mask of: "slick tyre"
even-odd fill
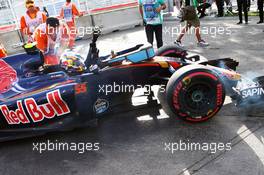
[[[202,122],[207,120],[211,118],[216,115],[223,105],[225,98],[225,90],[223,84],[220,79],[213,71],[209,69],[204,66],[194,65],[186,66],[175,72],[169,80],[166,90],[166,99],[169,107],[175,115],[184,120],[192,122]]]

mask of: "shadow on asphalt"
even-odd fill
[[[0,151],[5,160],[2,167],[8,166],[13,160],[26,161],[33,166],[37,164],[41,164],[38,171],[43,172],[49,167],[51,172],[58,171],[58,174],[74,174],[78,172],[89,171],[93,174],[102,174],[112,172],[124,174],[133,174],[139,172],[146,172],[150,170],[160,173],[166,170],[170,174],[184,174],[183,168],[187,168],[189,173],[198,172],[204,168],[210,167],[215,162],[233,152],[218,152],[214,154],[207,151],[175,151],[174,153],[164,150],[164,143],[186,142],[203,143],[232,143],[232,149],[235,149],[243,140],[239,135],[238,130],[243,126],[252,131],[257,138],[261,139],[263,132],[256,135],[257,131],[263,130],[263,118],[241,116],[233,104],[228,104],[224,106],[217,116],[206,122],[195,124],[186,122],[174,117],[169,117],[161,111],[161,106],[158,104],[150,107],[139,108],[132,110],[131,105],[125,105],[122,109],[128,109],[121,113],[114,113],[104,119],[100,119],[97,127],[91,127],[65,132],[51,133],[43,136],[8,142],[0,144]],[[47,140],[55,142],[96,142],[100,143],[100,151],[88,152],[81,154],[74,152],[65,151],[45,152],[41,154],[32,150],[32,144],[35,143],[47,142]],[[245,146],[244,150],[241,156],[255,155],[253,151]],[[23,175],[29,172],[21,167],[15,167],[17,168],[5,170],[6,173],[13,173],[17,170],[24,170]],[[146,120],[138,120],[146,115]],[[253,162],[260,162],[256,158]]]

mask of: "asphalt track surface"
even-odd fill
[[[138,109],[127,108],[121,113],[117,113],[100,120],[97,127],[90,127],[67,132],[53,133],[44,136],[3,143],[0,146],[0,174],[16,174],[21,175],[38,174],[79,175],[83,174],[100,175],[106,174],[113,175],[121,174],[126,175],[144,174],[159,175],[176,175],[181,174],[186,175],[190,174],[205,175],[264,175],[264,118],[260,113],[256,116],[247,117],[227,99],[224,106],[220,112],[210,121],[198,124],[191,124],[169,116],[162,110],[160,105],[145,106]],[[238,71],[249,76],[264,75],[263,43],[264,37],[264,25],[255,25],[258,19],[251,17],[249,25],[235,25],[237,18],[204,19],[201,26],[212,27],[230,27],[231,33],[212,35],[203,35],[205,40],[211,44],[208,48],[199,48],[194,41],[194,35],[187,35],[183,42],[186,48],[201,54],[210,59],[229,57],[233,58],[240,62]],[[123,49],[146,40],[143,28],[139,28],[114,33],[101,37],[98,44],[99,48],[103,48],[102,54],[110,53],[110,50]],[[37,150],[33,151],[33,143],[39,143],[48,141],[53,142],[99,143],[100,150],[96,151],[88,151],[82,154],[75,151],[45,151],[40,154]],[[205,143],[213,145],[213,143],[231,144],[231,150],[218,150],[214,153],[213,148],[208,151],[204,150],[176,150],[176,145],[180,143]],[[168,33],[164,33],[165,44],[171,44],[177,35],[172,36]],[[87,41],[81,41],[78,48],[82,54],[86,52]],[[146,97],[135,97],[132,104],[140,104],[146,101]],[[165,22],[166,27],[174,27],[180,24],[175,22]],[[166,146],[174,144],[174,150],[169,150]],[[138,94],[143,93],[139,90]]]

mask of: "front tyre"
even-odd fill
[[[224,87],[219,77],[211,70],[205,67],[201,66],[195,66],[191,65],[182,68],[174,73],[168,82],[166,91],[167,93],[167,102],[171,110],[178,116],[182,119],[193,122],[200,122],[205,121],[211,118],[216,115],[223,105],[225,98],[225,92]]]

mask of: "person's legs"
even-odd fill
[[[198,43],[197,41],[197,45],[201,47],[205,47],[209,46],[209,43],[205,42],[201,37],[200,26],[201,25],[195,27],[195,33]]]
[[[224,12],[223,8],[224,4],[224,0],[216,0],[216,3],[218,11],[218,16],[221,17],[223,16]]]
[[[259,14],[260,22],[259,20],[258,25],[259,23],[263,23],[263,0],[258,0],[257,2],[258,6]]]
[[[204,4],[202,4],[198,6],[197,9],[198,13],[200,13],[201,15]]]
[[[247,25],[248,21],[248,2],[244,0],[242,0],[243,4],[242,3],[244,15],[245,17],[245,21]]]
[[[181,41],[184,35],[188,30],[191,26],[190,24],[186,23],[186,25],[182,30],[176,41],[182,42]]]
[[[247,7],[247,11],[250,11],[251,1],[252,0],[246,0],[247,5],[246,3]]]
[[[264,4],[263,0],[259,0],[261,1],[260,5],[261,3],[259,13],[260,17],[260,21],[263,22],[264,18],[263,20],[263,2]]]
[[[197,39],[198,42],[197,43],[198,46],[203,47],[209,46],[209,44],[204,41],[201,37],[200,24],[200,22],[197,16],[194,20],[189,21],[189,25],[194,27],[195,29],[195,35]]]
[[[205,3],[205,9],[207,9],[211,7],[212,5],[209,3]]]
[[[239,23],[238,24],[242,23],[242,1],[244,0],[237,0],[238,7],[239,19]]]
[[[185,0],[185,6],[190,6],[190,0]]]
[[[153,44],[153,39],[154,35],[153,37],[154,33],[153,26],[151,25],[146,25],[145,27],[146,37],[147,35],[147,40],[152,46]]]
[[[199,43],[201,41],[200,28],[200,21],[198,17],[194,18],[196,19],[191,20],[187,23],[189,23],[189,26],[193,26],[195,29],[195,35]]]
[[[201,37],[200,30],[200,26],[196,26],[198,27],[195,27],[195,34],[198,42],[200,42],[202,40]]]
[[[201,18],[205,16],[205,12],[207,8],[211,7],[211,4],[208,3],[204,3],[201,11],[201,16],[198,18]]]
[[[163,40],[162,33],[163,35],[162,28],[162,24],[158,25],[155,25],[154,27],[155,35],[157,43],[157,48],[159,48],[163,46]]]

